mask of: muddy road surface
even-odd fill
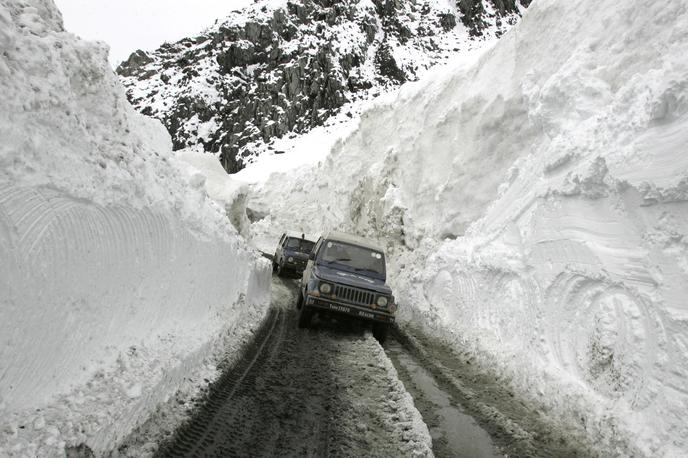
[[[267,318],[239,359],[232,363],[196,403],[191,412],[165,419],[166,414],[151,420],[125,443],[114,456],[205,457],[270,457],[274,456],[337,457],[395,457],[428,456],[470,458],[578,456],[595,456],[579,444],[571,443],[564,432],[553,430],[541,417],[540,413],[519,400],[501,383],[473,366],[470,361],[411,327],[392,332],[383,348],[373,337],[370,330],[356,322],[315,317],[310,330],[299,329],[296,302],[297,281],[272,277],[272,306]],[[160,421],[166,421],[172,428],[159,430]]]
[[[430,431],[433,443],[433,450],[436,457],[497,458],[504,456],[487,431],[480,426],[475,419],[466,412],[457,401],[452,389],[435,378],[424,362],[419,360],[396,339],[390,338],[385,345],[387,354],[393,361],[404,384],[414,399],[414,403],[421,413]]]
[[[526,403],[506,387],[503,382],[472,364],[471,358],[457,353],[409,325],[402,331],[397,329],[385,345],[387,353],[396,367],[400,378],[414,399],[414,403],[422,415],[432,435],[434,455],[438,457],[472,458],[517,457],[593,457],[598,456],[589,446],[575,440],[567,432],[552,426],[537,408]]]
[[[197,408],[191,419],[178,430],[172,439],[163,444],[158,451],[157,456],[242,456],[380,456],[428,456],[432,455],[429,433],[389,360],[371,333],[356,325],[325,320],[314,320],[314,329],[298,330],[295,303],[295,283],[291,280],[274,279],[273,284],[273,308],[267,321],[242,359],[214,383],[204,403]]]

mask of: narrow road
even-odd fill
[[[194,414],[191,420],[181,427],[170,441],[159,449],[158,456],[184,457],[193,456],[357,456],[430,456],[430,438],[426,428],[385,353],[369,332],[356,325],[325,320],[316,321],[314,330],[298,330],[293,281],[274,279],[273,284],[273,308],[270,316],[249,350],[235,367],[223,374],[212,387],[205,402]]]
[[[517,398],[498,380],[482,372],[468,360],[409,326],[394,332],[383,349],[367,329],[354,322],[316,318],[310,330],[297,329],[296,282],[275,277],[272,284],[272,305],[267,319],[242,357],[213,383],[203,399],[198,400],[190,418],[153,449],[158,457],[256,457],[289,456],[324,457],[389,457],[424,456],[486,458],[508,457],[595,456],[577,444],[572,444],[564,431],[556,431],[543,421],[541,414]],[[120,456],[136,456],[135,448],[122,447]],[[144,434],[138,440],[149,441]]]

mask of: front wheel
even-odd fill
[[[299,319],[298,326],[303,329],[308,328],[310,325],[312,315],[312,311],[309,307],[302,305],[299,315]]]
[[[279,263],[277,265],[276,273],[278,277],[282,277],[284,274],[283,264]]]
[[[387,323],[383,323],[375,322],[373,325],[373,335],[380,344],[384,343],[387,337],[389,326]]]

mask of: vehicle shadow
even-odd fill
[[[317,331],[325,331],[336,336],[349,337],[353,336],[363,338],[367,332],[372,332],[371,324],[345,316],[337,316],[316,314],[311,322],[310,329]]]

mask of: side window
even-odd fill
[[[284,241],[286,237],[285,238],[286,234],[282,234],[281,238],[280,239],[278,244],[280,247],[283,246]]]

